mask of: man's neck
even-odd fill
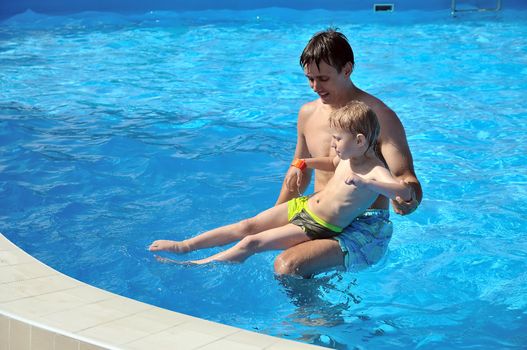
[[[330,105],[331,109],[336,109],[342,107],[352,100],[357,100],[361,90],[356,87],[350,80],[349,85],[342,93],[339,97],[336,102]]]

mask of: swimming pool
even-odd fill
[[[152,12],[141,15],[86,13],[55,17],[28,12],[2,22],[0,29],[0,194],[0,220],[2,232],[26,251],[62,272],[107,290],[177,311],[259,332],[337,348],[504,348],[521,348],[526,342],[527,277],[524,203],[527,184],[525,108],[521,103],[527,92],[527,12],[520,11],[452,18],[445,12],[398,13],[391,17],[373,17],[370,12],[303,11],[270,9],[248,11]],[[154,238],[181,238],[255,213],[273,204],[294,146],[296,112],[303,102],[314,98],[298,65],[298,56],[313,32],[335,24],[348,36],[356,54],[355,83],[380,97],[396,110],[405,125],[425,197],[419,210],[407,218],[392,216],[396,228],[387,256],[376,266],[358,273],[328,273],[311,280],[276,278],[271,270],[275,252],[251,257],[245,264],[190,268],[158,264],[145,249]],[[213,250],[190,254],[198,258]]]

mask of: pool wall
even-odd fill
[[[0,2],[0,19],[7,18],[30,9],[35,12],[49,14],[61,14],[88,11],[133,12],[143,12],[156,10],[188,11],[214,9],[247,10],[262,8],[275,7],[289,8],[300,10],[320,9],[349,11],[354,10],[372,10],[375,4],[393,4],[394,10],[450,10],[452,0],[429,0],[425,1],[413,0],[381,0],[377,1],[363,0],[327,0],[323,1],[305,0],[255,0],[251,1],[239,0],[198,0],[190,1],[156,0],[145,1],[137,0],[115,0],[111,1],[99,0],[78,0],[74,1],[58,0],[20,0],[16,1],[9,0]],[[457,2],[460,6],[495,7],[497,0],[466,0]],[[527,8],[527,0],[501,0],[502,9]]]
[[[167,310],[113,294],[78,281],[52,269],[23,251],[0,233],[0,350],[85,350],[108,349],[169,349],[188,350],[192,349],[211,350],[267,349],[272,350],[296,349],[300,350],[323,349],[319,347],[252,332]]]

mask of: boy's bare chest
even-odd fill
[[[371,191],[365,187],[357,185],[346,180],[351,180],[354,173],[348,168],[343,168],[337,168],[335,173],[328,183],[324,191],[323,199],[332,202],[334,207],[338,206],[341,209],[348,206],[356,206],[364,201],[368,200],[372,195]],[[370,178],[370,173],[360,174],[361,177],[366,178]]]
[[[375,178],[372,168],[371,164],[366,163],[362,165],[351,167],[348,160],[341,160],[335,171],[333,178],[330,180],[334,189],[343,193],[352,192],[356,190],[356,186],[348,184],[351,179],[353,175],[357,175],[366,180],[370,180]]]

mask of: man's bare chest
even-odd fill
[[[323,120],[313,120],[307,123],[306,122],[304,133],[305,138],[308,149],[312,157],[322,157],[326,156],[333,155],[331,145],[331,130],[329,124],[327,120],[321,119]]]

